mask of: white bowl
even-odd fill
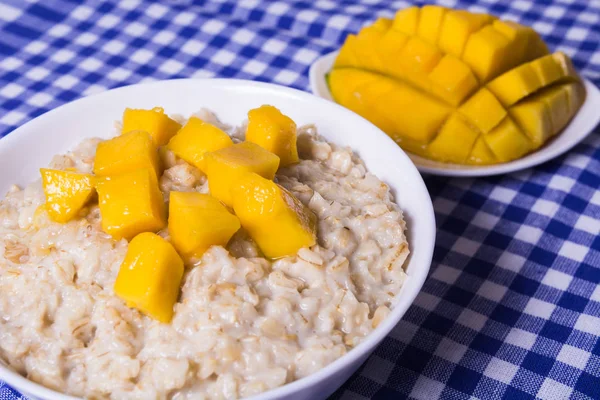
[[[467,177],[488,176],[509,173],[535,166],[561,155],[583,140],[587,135],[591,133],[600,121],[600,90],[591,82],[584,78],[583,80],[587,93],[585,102],[574,118],[562,132],[541,148],[519,159],[510,162],[487,166],[479,166],[444,163],[427,159],[411,153],[406,152],[420,172],[430,174],[446,176]],[[316,60],[311,66],[309,73],[311,91],[318,96],[333,101],[332,97],[324,76],[331,70],[338,53],[337,51],[323,56]]]
[[[405,153],[383,132],[361,117],[334,103],[304,92],[276,85],[240,80],[202,80],[182,79],[141,84],[116,89],[72,102],[47,113],[25,124],[0,141],[0,193],[4,194],[12,183],[25,184],[39,178],[39,168],[47,166],[53,155],[66,152],[85,138],[111,136],[114,121],[120,119],[125,107],[148,108],[161,105],[168,112],[188,116],[202,107],[213,109],[223,121],[232,124],[239,124],[244,120],[249,109],[265,104],[274,104],[300,124],[315,123],[320,133],[330,141],[350,147],[362,157],[368,169],[390,186],[400,207],[404,210],[408,228],[408,236],[411,253],[407,266],[408,278],[389,317],[360,344],[344,356],[314,374],[258,396],[252,399],[324,399],[345,382],[400,320],[420,290],[430,268],[435,240],[435,224],[432,203],[420,174]],[[0,364],[0,379],[32,398],[62,400],[73,398],[40,386]]]

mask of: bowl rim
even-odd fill
[[[292,88],[270,83],[239,79],[219,78],[183,78],[177,79],[152,81],[123,86],[80,98],[53,109],[29,121],[12,131],[0,140],[0,153],[9,149],[13,145],[29,136],[37,134],[35,128],[59,113],[68,112],[69,108],[86,103],[93,103],[110,96],[142,87],[157,86],[191,82],[203,82],[208,85],[224,85],[256,88],[267,91],[276,91],[296,98],[309,100],[319,106],[332,109],[345,118],[359,119],[372,127],[372,135],[379,135],[393,150],[408,170],[402,170],[407,175],[413,175],[416,187],[411,187],[411,191],[419,192],[419,196],[424,200],[419,211],[419,219],[424,235],[429,236],[429,240],[424,243],[419,243],[422,265],[411,265],[411,270],[397,298],[404,299],[402,304],[395,304],[390,313],[363,341],[343,355],[319,370],[307,376],[281,386],[247,398],[246,400],[266,400],[288,396],[303,389],[313,386],[325,381],[346,366],[371,353],[400,321],[419,293],[428,275],[432,260],[436,236],[436,226],[433,205],[425,184],[417,169],[406,153],[382,131],[367,120],[334,102],[329,101],[311,93]],[[10,386],[29,395],[38,396],[45,399],[77,400],[78,398],[51,389],[27,379],[0,362],[0,378]],[[412,285],[406,285],[407,280],[412,280]],[[408,260],[405,269],[411,264]],[[417,221],[413,217],[412,222]]]

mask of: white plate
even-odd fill
[[[437,175],[463,177],[488,176],[509,173],[538,165],[562,154],[569,150],[581,141],[594,130],[600,120],[600,90],[588,80],[583,79],[587,93],[585,102],[577,114],[565,129],[547,144],[534,152],[514,161],[490,166],[475,166],[444,163],[426,159],[410,152],[406,152],[420,172]],[[331,70],[338,52],[332,52],[317,59],[312,65],[309,72],[311,91],[318,96],[333,101],[324,76]]]
[[[321,135],[333,142],[350,147],[358,153],[366,164],[367,168],[390,186],[400,207],[404,210],[411,253],[407,266],[408,278],[389,317],[359,345],[341,358],[312,375],[252,398],[255,399],[324,399],[335,390],[365,361],[367,357],[400,320],[420,290],[430,267],[435,239],[435,223],[432,203],[421,176],[405,153],[383,132],[361,117],[334,103],[301,91],[276,85],[240,80],[201,80],[184,79],[149,83],[120,88],[72,102],[47,113],[25,124],[0,141],[0,191],[3,195],[12,183],[24,184],[39,178],[39,168],[48,165],[53,155],[65,152],[84,139],[90,137],[108,137],[113,130],[114,121],[120,119],[125,107],[146,108],[161,106],[169,113],[176,113],[188,116],[202,107],[213,109],[223,121],[232,124],[239,124],[244,120],[249,109],[265,104],[273,104],[292,117],[298,124],[315,123]],[[0,365],[0,378],[24,393],[42,399],[64,400],[68,397],[34,383]]]

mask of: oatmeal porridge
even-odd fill
[[[22,375],[45,386],[72,395],[91,398],[138,399],[162,398],[183,399],[227,399],[251,396],[307,376],[339,358],[363,340],[389,313],[406,277],[403,266],[408,254],[403,215],[385,184],[367,171],[363,163],[351,150],[323,140],[313,125],[297,128],[297,146],[300,162],[279,168],[274,180],[292,194],[316,216],[316,245],[300,248],[295,254],[275,259],[266,258],[243,226],[225,245],[210,246],[201,256],[187,263],[181,282],[181,289],[169,323],[162,323],[133,308],[114,293],[115,281],[129,247],[126,238],[116,240],[102,229],[100,208],[94,199],[74,218],[65,223],[54,222],[40,207],[47,201],[39,181],[21,189],[15,186],[0,203],[0,357]],[[197,168],[164,148],[159,151],[163,170],[157,181],[166,202],[171,191],[209,193],[207,176]],[[50,169],[92,173],[99,139],[88,139],[67,154],[54,157]],[[244,140],[245,126],[234,128],[222,124],[213,114],[203,109],[197,116],[229,133],[236,144]],[[157,234],[169,241],[169,230],[163,227]]]

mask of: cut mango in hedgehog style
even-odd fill
[[[66,171],[47,169],[41,169],[43,191],[46,197],[45,207],[51,219],[56,222],[64,223],[74,218],[84,207],[95,192],[94,185],[94,178],[92,175]]]
[[[531,28],[509,21],[501,21],[493,16],[429,5],[421,8],[411,7],[398,11],[393,21],[381,19],[361,30],[356,36],[350,34],[341,49],[327,80],[335,101],[366,118],[383,130],[406,150],[438,161],[465,164],[490,164],[510,161],[538,148],[563,129],[577,112],[585,100],[585,89],[569,58],[561,52],[551,54],[540,36]]]

